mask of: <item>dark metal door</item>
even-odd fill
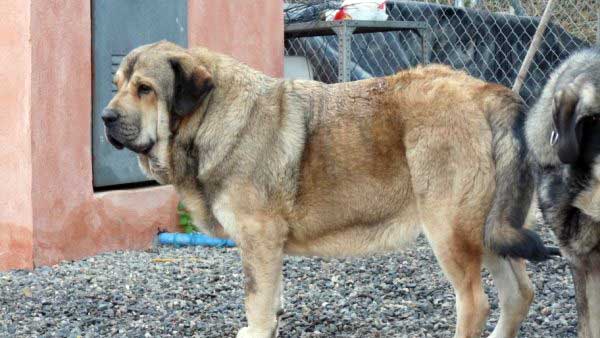
[[[140,45],[154,42],[164,39],[174,42],[183,46],[187,46],[187,0],[93,0],[93,58],[94,70],[92,147],[93,159],[93,183],[95,187],[103,187],[122,184],[143,182],[148,180],[139,169],[135,154],[127,150],[115,150],[105,138],[104,129],[100,115],[103,109],[108,103],[114,94],[116,89],[112,83],[112,78],[119,65],[122,58],[131,50]]]

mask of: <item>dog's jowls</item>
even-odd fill
[[[483,82],[444,66],[435,65],[408,70],[389,77],[332,85],[311,81],[288,81],[271,78],[226,56],[202,48],[186,49],[166,42],[139,47],[125,57],[114,78],[118,90],[105,112],[107,138],[117,147],[125,147],[138,153],[141,167],[159,182],[173,184],[192,214],[195,223],[214,235],[231,237],[239,244],[246,284],[246,313],[249,326],[240,330],[237,337],[270,337],[277,334],[277,315],[281,308],[283,255],[359,255],[395,251],[423,232],[430,242],[442,268],[454,287],[457,303],[456,337],[479,337],[489,309],[480,276],[482,264],[489,268],[499,290],[501,315],[492,337],[514,337],[534,297],[522,260],[502,257],[483,248],[483,224],[490,224],[489,242],[508,253],[523,253],[533,258],[544,258],[546,254],[539,238],[522,226],[530,204],[532,185],[521,124],[525,116],[521,100],[506,87]]]
[[[591,49],[576,53],[564,62],[553,74],[546,85],[537,103],[533,107],[526,123],[526,132],[533,159],[537,164],[537,203],[542,215],[544,224],[552,228],[558,240],[563,255],[569,260],[575,285],[579,324],[579,336],[587,338],[600,338],[600,49]]]

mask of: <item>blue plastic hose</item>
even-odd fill
[[[211,237],[200,233],[160,233],[158,236],[159,243],[167,245],[173,245],[177,247],[184,246],[196,246],[219,247],[235,247],[235,243],[231,240],[227,239],[223,239]]]

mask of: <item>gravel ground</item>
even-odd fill
[[[85,260],[27,271],[0,272],[0,337],[113,337],[173,337],[184,336],[207,337],[233,337],[238,328],[245,325],[241,268],[238,250],[195,247],[181,248],[160,247],[144,252],[118,252],[96,256]],[[280,337],[451,337],[455,321],[454,296],[424,239],[419,237],[417,245],[403,253],[367,258],[351,259],[288,258],[285,263],[285,281],[286,311]],[[571,277],[563,259],[528,266],[536,289],[535,301],[521,330],[520,337],[575,337],[576,315]],[[486,289],[492,305],[492,315],[487,324],[486,336],[498,319],[497,296],[491,281],[484,272]]]

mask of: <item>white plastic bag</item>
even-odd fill
[[[327,21],[346,20],[364,20],[383,21],[387,20],[388,16],[386,12],[386,0],[346,0],[341,4],[340,9],[327,11],[325,14]]]

